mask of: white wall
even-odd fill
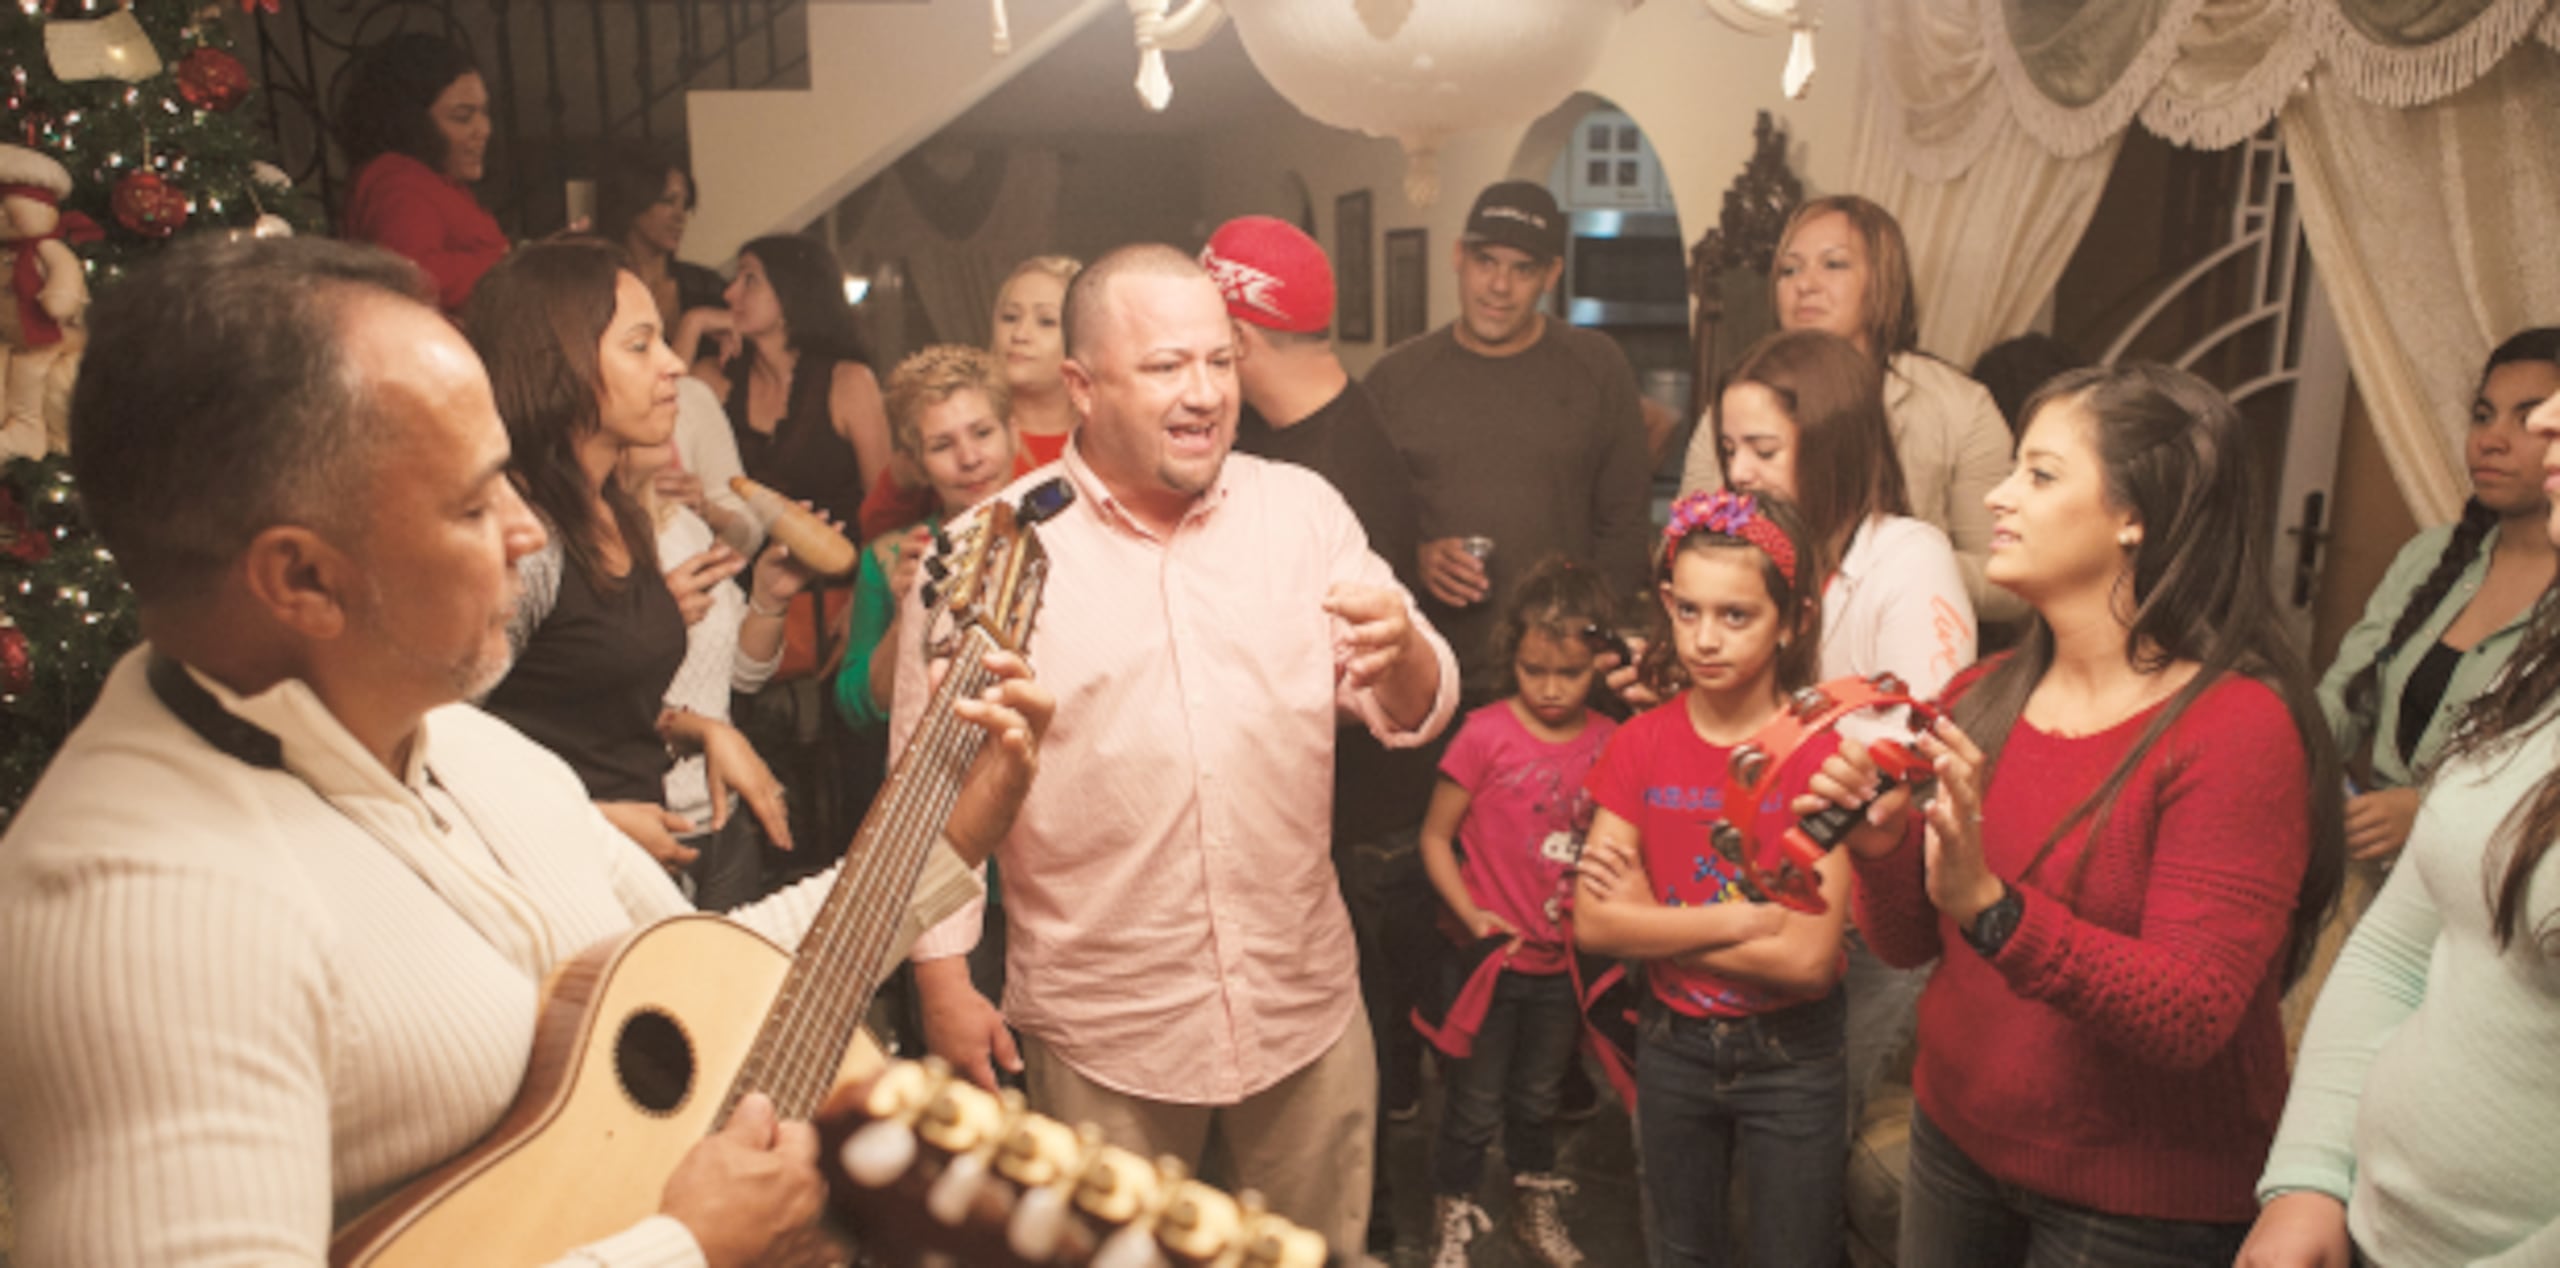
[[[1861,61],[1862,24],[1842,13],[1816,35],[1820,70],[1808,101],[1787,101],[1777,85],[1787,48],[1786,36],[1748,36],[1706,15],[1692,0],[1652,0],[1626,17],[1583,88],[1633,115],[1660,156],[1679,211],[1683,238],[1693,242],[1720,211],[1723,192],[1750,156],[1755,112],[1768,109],[1791,134],[1791,163],[1810,193],[1837,190],[1845,176]],[[1385,231],[1419,226],[1429,230],[1431,325],[1445,324],[1457,311],[1451,251],[1474,193],[1489,183],[1515,176],[1543,181],[1584,101],[1535,124],[1490,128],[1452,137],[1439,152],[1442,197],[1432,207],[1414,208],[1402,194],[1404,162],[1397,144],[1323,126],[1294,114],[1207,138],[1203,145],[1204,210],[1211,223],[1251,212],[1289,216],[1282,174],[1297,172],[1315,201],[1319,239],[1332,249],[1334,199],[1359,188],[1372,192],[1373,261],[1381,253]],[[1385,348],[1376,342],[1340,345],[1346,365],[1363,374]],[[1384,320],[1383,276],[1372,282],[1381,334]]]
[[[690,157],[701,198],[685,242],[685,256],[710,264],[727,260],[743,242],[765,233],[797,231],[1094,18],[1106,12],[1126,16],[1124,0],[1008,0],[1014,48],[1002,58],[991,52],[988,5],[945,0],[913,5],[809,4],[810,90],[695,93],[689,100]]]

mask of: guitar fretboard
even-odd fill
[[[925,860],[957,801],[966,773],[985,740],[984,730],[953,715],[953,704],[982,691],[996,680],[981,662],[995,644],[984,629],[971,628],[857,835],[717,1118],[724,1124],[739,1099],[752,1090],[766,1092],[784,1120],[808,1120],[823,1103],[876,989],[879,967],[894,938]]]

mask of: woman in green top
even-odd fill
[[[895,622],[931,533],[947,518],[962,513],[1004,488],[1017,474],[1018,437],[1009,417],[1009,389],[997,360],[984,349],[948,344],[928,347],[908,357],[891,373],[885,395],[897,470],[920,477],[934,495],[937,510],[911,529],[881,534],[864,549],[859,566],[848,646],[833,687],[836,706],[845,721],[856,730],[887,725],[894,679]]]
[[[2288,1101],[2258,1187],[2262,1211],[2235,1268],[2338,1268],[2353,1263],[2546,1268],[2560,1256],[2560,1086],[2551,1078],[2551,1055],[2560,1044],[2560,717],[2560,604],[2535,607],[2510,665],[2457,716],[2441,766],[2432,773],[2406,856],[2349,942],[2303,1036]],[[2548,395],[2530,417],[2537,474],[2560,436],[2560,395]],[[2509,521],[2507,536],[2560,528]]]
[[[2347,807],[2348,844],[2354,859],[2387,862],[2408,840],[2422,784],[2440,758],[2455,718],[2508,662],[2537,603],[2553,583],[2559,554],[2544,529],[2543,443],[2526,432],[2523,419],[2539,402],[2560,392],[2560,328],[2536,328],[2514,335],[2491,352],[2473,403],[2465,449],[2474,491],[2457,523],[2423,531],[2402,549],[2319,685],[2320,700],[2336,740],[2362,790]]]

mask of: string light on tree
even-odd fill
[[[233,47],[234,24],[221,0],[19,0],[0,4],[0,141],[20,143],[58,162],[71,178],[62,212],[79,211],[105,228],[103,240],[76,246],[93,294],[111,289],[125,270],[180,237],[203,233],[274,236],[320,229],[319,207],[272,165],[254,78]],[[129,596],[112,559],[81,524],[66,460],[58,456],[0,464],[0,827],[95,697],[109,669],[140,639]]]

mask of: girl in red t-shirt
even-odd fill
[[[1621,727],[1588,783],[1598,805],[1580,864],[1575,933],[1583,949],[1646,960],[1650,984],[1636,1060],[1637,1106],[1652,1259],[1657,1268],[1734,1262],[1728,1183],[1738,1170],[1753,1190],[1749,1261],[1764,1268],[1831,1268],[1841,1260],[1846,1080],[1841,979],[1843,920],[1852,882],[1848,860],[1836,853],[1817,868],[1828,911],[1817,917],[1754,901],[1709,838],[1732,788],[1730,752],[1780,714],[1788,690],[1809,684],[1817,645],[1819,568],[1791,511],[1781,504],[1728,493],[1695,494],[1675,506],[1659,571],[1662,621],[1650,658],[1660,677],[1676,672],[1687,688]],[[1781,789],[1794,789],[1835,743],[1815,743],[1794,756]],[[1786,816],[1765,814],[1759,846],[1769,849]]]

